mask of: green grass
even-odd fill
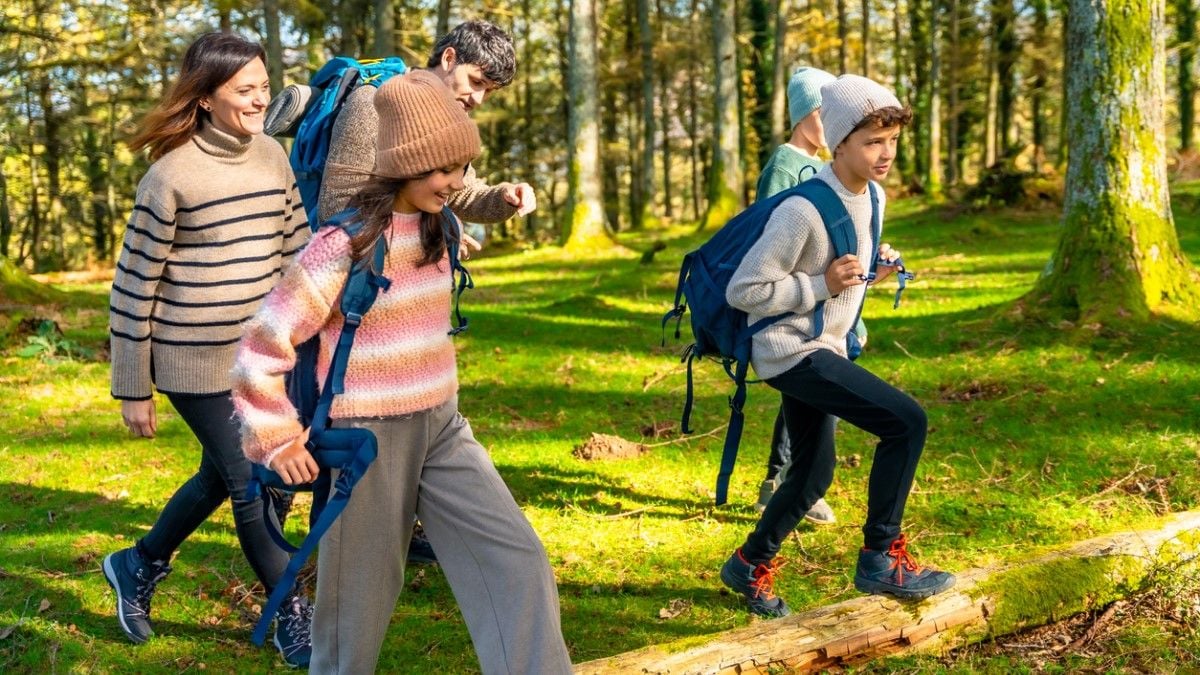
[[[1007,212],[949,218],[917,201],[899,201],[889,206],[887,236],[918,274],[898,311],[891,308],[891,283],[871,295],[865,314],[872,338],[860,363],[915,396],[930,412],[929,440],[905,516],[920,558],[952,570],[1022,559],[1045,547],[1155,523],[1164,510],[1193,509],[1200,503],[1200,443],[1195,430],[1200,394],[1200,313],[1180,309],[1149,324],[1102,328],[1038,322],[1013,315],[1012,302],[1031,287],[1058,236],[1058,214]],[[682,228],[625,241],[639,250],[660,236],[669,244],[649,266],[628,249],[603,259],[571,260],[555,248],[472,260],[478,288],[463,299],[472,330],[458,339],[462,408],[546,545],[559,582],[564,635],[577,662],[679,638],[695,639],[752,621],[736,599],[720,591],[717,569],[750,530],[778,396],[764,386],[751,387],[747,427],[726,508],[711,505],[722,434],[657,445],[639,459],[585,463],[571,452],[594,431],[639,441],[643,427],[677,421],[686,383],[675,340],[662,347],[659,320],[671,302],[680,255],[700,240]],[[129,439],[107,390],[108,364],[17,358],[22,341],[13,337],[0,364],[0,551],[0,671],[183,671],[266,671],[284,668],[273,650],[253,648],[247,641],[254,617],[244,591],[252,575],[239,550],[227,508],[185,542],[154,602],[156,638],[140,648],[127,644],[112,618],[113,598],[98,569],[99,558],[144,534],[171,492],[191,473],[199,455],[195,441],[164,399],[159,402],[161,434],[152,441]],[[820,531],[804,524],[781,553],[790,560],[777,589],[797,611],[855,596],[851,580],[872,446],[866,433],[840,425],[838,471],[829,498],[840,524]],[[468,672],[478,669],[467,633],[441,572],[427,567],[400,598],[379,667],[386,672]],[[94,348],[104,344],[107,292],[105,284],[74,284],[66,304],[23,312],[58,319],[68,339]],[[698,365],[694,425],[703,433],[725,424],[731,387],[718,365]],[[1177,223],[1185,251],[1200,264],[1199,185],[1180,188]],[[658,612],[676,599],[692,603],[679,617],[663,621]]]

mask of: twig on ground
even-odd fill
[[[688,435],[675,439],[652,444],[643,444],[643,447],[648,448],[656,447],[708,437],[715,435],[719,432],[727,427],[727,424],[723,424],[710,431],[699,435]]]
[[[903,345],[896,341],[893,341],[893,344],[899,349],[907,356],[911,358],[917,360],[921,360],[909,352]]]
[[[1117,600],[1108,606],[1096,619],[1081,636],[1064,646],[1056,648],[1055,651],[1063,651],[1074,652],[1095,639],[1101,629],[1112,617],[1119,608],[1124,606],[1124,601]]]

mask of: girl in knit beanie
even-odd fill
[[[120,628],[132,642],[143,643],[151,637],[151,600],[158,584],[171,572],[170,559],[194,531],[223,504],[230,501],[239,544],[256,575],[270,594],[287,569],[288,555],[271,538],[264,523],[262,500],[245,498],[252,467],[242,454],[228,377],[242,328],[309,236],[305,214],[286,153],[276,141],[263,134],[263,114],[271,97],[263,47],[231,33],[209,33],[198,38],[186,51],[179,77],[161,103],[144,119],[129,148],[147,151],[152,163],[139,183],[113,282],[110,300],[111,392],[121,403],[121,416],[132,435],[153,438],[158,430],[154,392],[163,393],[202,445],[196,472],[174,492],[148,532],[132,546],[106,556],[101,568],[117,595],[116,614]],[[308,665],[310,608],[304,598],[294,592],[277,615],[275,643],[290,666]],[[131,463],[158,452],[152,446],[131,446]]]
[[[341,227],[321,227],[247,327],[233,370],[234,400],[242,422],[243,449],[249,458],[274,470],[290,483],[313,481],[319,469],[304,445],[306,435],[285,392],[284,375],[295,364],[295,347],[317,334],[322,341],[317,380],[323,382],[343,323],[338,298],[352,264],[367,263],[378,245],[387,248],[382,274],[391,281],[359,325],[344,378],[344,392],[334,398],[331,415],[335,427],[368,429],[378,438],[379,454],[356,486],[347,507],[322,540],[319,550],[311,671],[319,673],[372,673],[404,579],[404,564],[414,516],[419,516],[460,606],[484,673],[569,673],[572,667],[561,635],[557,589],[544,549],[457,406],[456,356],[450,336],[451,295],[446,236],[457,236],[459,224],[443,229],[446,198],[461,187],[465,169],[481,150],[477,128],[441,81],[424,70],[389,79],[373,98],[380,118],[375,177],[351,201],[347,220],[361,225],[352,237]]]

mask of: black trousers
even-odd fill
[[[927,417],[916,400],[861,367],[831,351],[818,348],[790,370],[766,381],[783,394],[785,423],[792,440],[792,466],[741,549],[744,557],[751,562],[767,562],[777,554],[784,540],[831,483],[833,470],[833,417],[840,418],[878,437],[869,480],[867,517],[863,530],[865,547],[877,550],[886,549],[899,534],[905,505],[926,437]]]
[[[256,575],[270,593],[286,568],[290,558],[271,538],[264,523],[262,500],[246,501],[245,494],[252,467],[241,451],[241,440],[230,393],[209,396],[190,396],[168,395],[169,400],[200,442],[202,451],[198,471],[174,493],[151,529],[137,544],[138,550],[147,561],[168,559],[187,537],[227,500],[231,502],[236,531],[242,550]]]

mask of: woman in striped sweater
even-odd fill
[[[263,115],[270,96],[263,48],[235,35],[211,33],[201,37],[187,50],[178,82],[145,121],[130,145],[133,150],[148,149],[152,164],[140,183],[117,266],[110,299],[112,395],[121,401],[122,420],[135,436],[154,438],[158,427],[153,391],[163,392],[203,447],[197,472],[175,492],[151,529],[134,546],[106,556],[102,569],[117,595],[117,616],[123,632],[136,644],[151,636],[150,603],[157,584],[170,572],[169,560],[181,543],[225,501],[231,500],[238,539],[248,562],[269,593],[286,568],[288,557],[271,539],[264,524],[261,500],[245,501],[244,494],[252,470],[242,451],[230,393],[229,373],[242,328],[307,239],[308,229],[292,171],[281,145],[263,134]],[[275,643],[291,665],[307,664],[311,611],[303,598],[294,594],[277,619]]]
[[[404,579],[404,564],[414,513],[419,516],[462,611],[484,673],[570,673],[570,661],[561,635],[557,591],[544,548],[457,407],[456,355],[450,334],[451,297],[442,210],[451,192],[462,188],[466,165],[480,152],[479,132],[442,82],[427,70],[390,78],[373,97],[380,119],[375,169],[377,175],[350,202],[360,226],[352,236],[342,227],[321,228],[247,326],[233,371],[233,398],[243,425],[243,448],[249,458],[272,468],[291,484],[315,479],[319,467],[304,446],[306,435],[285,392],[284,375],[295,362],[295,346],[319,334],[318,382],[323,382],[344,320],[337,300],[352,264],[372,260],[377,246],[387,247],[382,273],[391,281],[359,325],[344,377],[344,392],[332,400],[333,426],[369,429],[379,442],[379,454],[354,488],[353,497],[322,539],[319,551],[312,673],[372,673]]]

